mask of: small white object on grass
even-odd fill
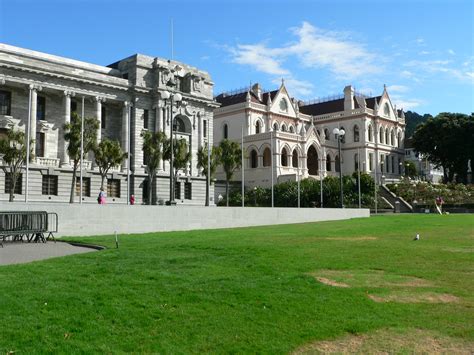
[[[420,238],[419,234],[416,234],[416,237],[413,239],[416,241],[418,241]]]

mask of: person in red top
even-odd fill
[[[130,204],[133,205],[135,204],[135,198],[133,194],[130,196]]]

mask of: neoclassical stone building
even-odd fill
[[[28,128],[28,109],[30,105],[32,122],[28,131],[35,140],[35,158],[30,165],[28,198],[32,201],[69,201],[72,175],[71,163],[67,154],[67,144],[64,139],[64,124],[70,121],[71,111],[82,115],[82,103],[84,102],[84,116],[97,118],[101,124],[98,133],[98,140],[107,138],[119,141],[123,149],[129,153],[129,170],[126,162],[107,176],[107,203],[124,203],[128,200],[127,191],[127,175],[130,174],[130,193],[135,195],[137,203],[142,203],[147,196],[148,185],[142,150],[142,140],[140,135],[143,130],[164,131],[169,138],[171,130],[170,119],[172,110],[177,138],[185,138],[192,153],[192,159],[187,168],[180,171],[175,193],[177,203],[204,204],[205,196],[205,179],[197,168],[196,150],[208,141],[212,142],[213,129],[213,109],[218,106],[213,99],[213,83],[207,73],[182,63],[139,54],[134,55],[107,66],[101,66],[7,45],[0,43],[0,135],[12,128],[24,131]],[[83,166],[83,201],[96,203],[100,185],[100,176],[91,153]],[[155,187],[159,202],[169,200],[169,165],[167,161],[161,165]],[[8,200],[9,176],[0,171],[0,200]],[[23,200],[26,192],[26,175],[24,171],[15,192],[15,200]],[[182,94],[182,101],[171,106],[171,101],[164,92]],[[77,194],[80,189],[79,180],[76,185]]]
[[[351,86],[344,87],[344,95],[325,101],[306,103],[291,98],[283,82],[277,91],[264,92],[258,83],[251,88],[230,94],[220,94],[215,98],[222,106],[214,111],[215,145],[225,138],[241,142],[242,131],[245,154],[245,183],[247,187],[271,185],[273,171],[275,183],[299,178],[320,177],[339,174],[339,159],[342,159],[342,174],[351,174],[356,171],[360,153],[361,170],[377,177],[377,181],[399,178],[402,173],[404,154],[403,146],[405,125],[404,113],[393,106],[385,87],[381,96],[367,97],[356,93]],[[343,128],[346,132],[341,145],[341,158],[339,156],[337,139],[333,133],[333,128]],[[235,179],[240,181],[241,173],[235,173]]]

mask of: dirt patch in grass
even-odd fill
[[[428,287],[433,286],[431,282],[420,278],[387,273],[382,270],[321,270],[309,273],[319,281],[325,283],[319,279],[325,279],[333,281],[333,282],[348,285],[345,287]]]
[[[474,248],[470,247],[466,247],[464,248],[460,247],[462,248],[445,248],[442,250],[446,251],[460,253],[474,253]]]
[[[350,287],[349,285],[344,283],[335,281],[327,278],[321,277],[316,277],[317,280],[323,284],[335,287],[341,287],[346,288]]]
[[[395,292],[390,294],[381,296],[380,295],[368,294],[368,297],[372,300],[379,303],[393,302],[402,303],[456,303],[460,301],[458,297],[448,294],[424,293],[419,293]]]
[[[319,341],[301,347],[294,351],[293,354],[340,353],[338,354],[377,354],[400,353],[449,354],[472,354],[474,351],[474,343],[451,337],[445,336],[439,333],[431,331],[417,329],[399,330],[387,329],[389,330],[379,330],[368,334],[358,335],[348,335],[341,338],[330,341]]]
[[[323,238],[327,240],[352,241],[362,241],[371,240],[375,240],[379,239],[377,237],[367,236],[363,236],[359,237],[329,237]]]

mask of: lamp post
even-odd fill
[[[358,148],[358,152],[357,156],[358,160],[357,163],[358,181],[358,198],[359,210],[361,207],[361,194],[360,177],[360,148]]]
[[[340,207],[342,208],[344,207],[343,200],[343,187],[342,170],[342,166],[341,161],[342,163],[341,150],[341,141],[344,137],[345,133],[344,129],[334,128],[333,132],[334,133],[338,142],[339,160],[339,167],[340,187]]]
[[[179,93],[172,93],[168,91],[161,92],[161,96],[165,101],[170,100],[170,109],[169,113],[170,131],[170,197],[167,203],[169,205],[176,205],[175,196],[175,186],[174,182],[175,178],[174,173],[174,131],[175,118],[173,114],[173,109],[175,101],[178,108],[182,100],[182,95]],[[167,85],[170,86],[175,86],[174,81],[170,80]]]

